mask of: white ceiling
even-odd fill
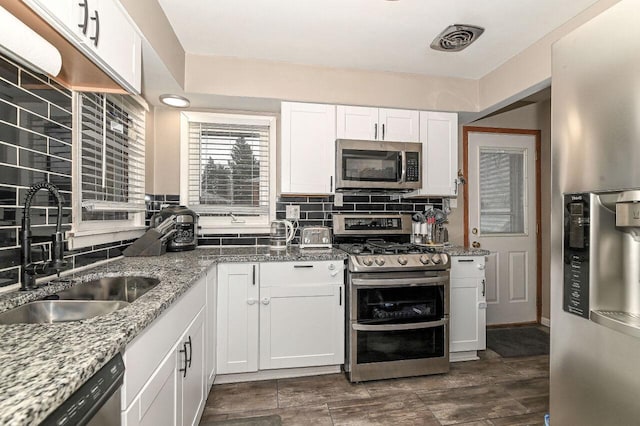
[[[292,0],[158,0],[186,52],[205,55],[216,55],[269,60],[292,63],[357,69],[399,72],[478,79],[485,75],[591,5],[597,0]],[[429,48],[431,41],[449,24],[469,24],[484,27],[486,31],[473,45],[458,53],[436,51]]]

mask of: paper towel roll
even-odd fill
[[[58,50],[50,43],[5,9],[0,7],[0,46],[0,52],[6,55],[12,59],[35,71],[53,76],[57,76],[61,70],[62,58]]]

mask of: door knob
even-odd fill
[[[472,230],[472,234],[476,235],[478,234],[478,230],[477,228],[473,228]]]
[[[475,248],[480,248],[481,245],[480,244],[478,241],[473,241],[472,243],[472,247]]]

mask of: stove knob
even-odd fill
[[[369,266],[371,266],[373,263],[373,259],[369,257],[365,258],[363,260],[364,265]]]
[[[441,258],[440,254],[437,254],[437,253],[433,255],[431,259],[434,264],[439,264],[441,262]]]
[[[448,262],[448,255],[443,253],[443,254],[439,255],[441,256],[442,263],[445,264]]]
[[[375,263],[379,266],[383,266],[385,263],[385,259],[381,257],[379,257],[375,259]]]
[[[408,263],[408,259],[404,256],[399,256],[397,260],[400,265],[406,265]]]
[[[429,256],[425,255],[421,255],[420,258],[420,262],[423,264],[428,265],[430,263],[430,259]]]

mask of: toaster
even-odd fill
[[[321,226],[312,226],[310,227],[303,227],[301,233],[300,248],[331,248],[332,244],[331,231],[329,227]]]

